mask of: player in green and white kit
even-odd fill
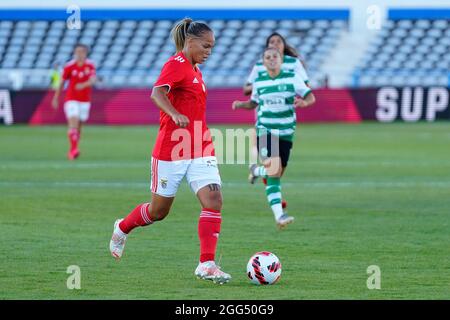
[[[295,107],[308,107],[315,102],[315,97],[300,75],[293,72],[289,72],[281,70],[282,60],[282,54],[275,48],[266,48],[263,55],[263,63],[267,72],[261,72],[253,84],[251,99],[247,101],[233,101],[232,109],[253,109],[257,107],[257,121],[256,126],[258,151],[264,165],[260,166],[253,164],[250,168],[250,179],[254,181],[258,177],[267,177],[266,194],[279,229],[292,222],[294,218],[284,213],[281,202],[281,186],[280,179],[286,169],[288,161],[296,127],[296,120]]]
[[[296,50],[288,44],[283,36],[276,32],[274,32],[266,38],[266,48],[272,47],[278,49],[278,51],[282,53],[282,60],[281,70],[289,72],[293,72],[301,76],[305,84],[309,86],[309,79],[303,63],[300,59],[300,57]],[[255,80],[262,72],[267,72],[262,60],[259,60],[254,66],[243,89],[244,95],[251,95],[253,84]],[[250,139],[251,146],[252,160],[258,158],[258,153],[256,137],[256,131],[252,129],[252,133]],[[282,204],[284,211],[287,207],[287,202],[282,198]],[[266,179],[263,179],[264,184],[266,184]]]
[[[309,78],[303,64],[299,58],[299,55],[296,50],[287,44],[285,38],[278,33],[277,32],[270,34],[266,41],[266,48],[272,47],[278,49],[283,55],[283,59],[282,63],[281,68],[284,71],[292,72],[296,73],[302,77],[304,82],[308,85],[309,81]],[[253,67],[245,85],[243,89],[244,95],[250,95],[252,91],[252,87],[255,80],[262,72],[266,72],[266,69],[264,65],[262,60],[259,60]]]

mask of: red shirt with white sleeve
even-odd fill
[[[91,95],[92,87],[90,86],[80,90],[75,89],[76,84],[82,83],[87,81],[96,74],[96,70],[94,65],[92,61],[86,59],[84,63],[80,65],[74,60],[68,62],[64,67],[63,72],[62,79],[69,82],[65,96],[64,101],[74,100],[81,102],[91,102]]]
[[[169,58],[163,67],[160,75],[153,87],[158,87],[167,86],[169,90],[167,96],[173,106],[179,113],[188,117],[189,123],[187,127],[183,128],[177,126],[169,115],[160,110],[160,127],[152,155],[155,159],[166,161],[172,161],[184,159],[192,159],[201,157],[214,156],[214,149],[209,130],[206,124],[206,102],[207,94],[206,87],[203,81],[201,72],[197,66],[193,66],[182,52],[181,52]]]

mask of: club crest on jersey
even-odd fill
[[[168,188],[167,187],[168,179],[161,178],[160,181],[161,187],[164,189]]]

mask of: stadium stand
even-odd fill
[[[64,63],[70,59],[74,45],[79,42],[89,45],[91,49],[90,57],[97,65],[98,73],[102,80],[102,87],[110,88],[121,87],[148,87],[154,82],[162,66],[169,56],[174,53],[174,46],[170,38],[170,30],[176,20],[162,19],[158,20],[93,20],[83,21],[82,29],[68,29],[64,20],[8,21],[0,21],[0,87],[10,87],[14,85],[11,74],[22,72],[24,76],[21,85],[25,88],[43,88],[49,85],[49,70],[55,62]],[[268,35],[275,31],[285,36],[290,44],[298,50],[306,63],[312,85],[317,86],[324,77],[320,67],[335,46],[341,34],[349,25],[346,19],[295,19],[277,20],[213,19],[205,21],[214,29],[216,36],[216,45],[211,56],[202,69],[206,81],[210,87],[238,87],[242,86],[253,65],[259,58]]]
[[[366,87],[376,87],[389,85],[394,86],[447,86],[449,82],[450,58],[450,20],[441,18],[410,18],[398,17],[392,13],[390,18],[384,23],[383,27],[367,48],[366,52],[358,67],[353,74],[353,86]]]

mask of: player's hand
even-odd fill
[[[301,99],[303,98],[295,97],[294,101],[294,105],[296,108],[300,108],[307,107],[308,105],[305,100]]]
[[[240,101],[234,101],[232,104],[232,109],[234,110],[239,109],[239,107]]]
[[[51,103],[54,110],[57,110],[59,105],[59,97],[55,96],[54,96],[52,100],[52,103]]]
[[[187,127],[189,123],[189,119],[185,115],[179,114],[174,114],[176,115],[172,115],[172,119],[175,123],[177,125],[183,128]]]

